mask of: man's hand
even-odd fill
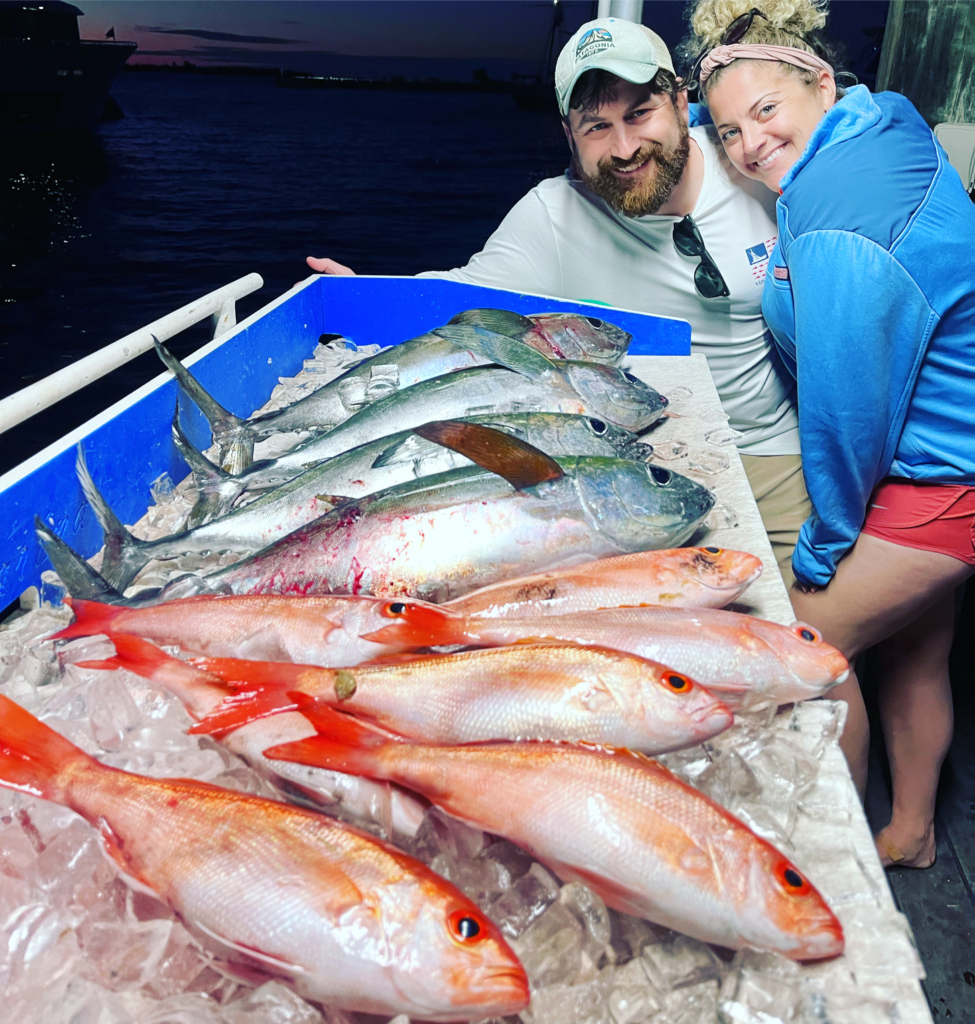
[[[321,274],[340,276],[355,276],[355,272],[351,269],[331,259],[325,258],[318,258],[310,256],[306,258],[307,265],[314,271]]]

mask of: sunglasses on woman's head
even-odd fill
[[[699,230],[689,214],[673,226],[673,242],[678,252],[686,256],[697,257],[701,260],[694,273],[695,287],[701,296],[709,299],[729,296],[730,292],[722,275],[706,248]]]
[[[755,7],[739,16],[730,23],[723,36],[720,45],[733,45],[739,42],[749,31],[756,16],[768,21],[767,16]],[[712,48],[707,46],[698,56],[693,67],[690,77],[691,81],[698,81],[703,60]]]

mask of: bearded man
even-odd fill
[[[693,350],[705,355],[730,426],[741,433],[737,445],[787,586],[791,583],[791,555],[801,526],[811,511],[802,478],[794,382],[781,364],[760,310],[764,279],[777,234],[774,197],[765,187],[736,173],[707,127],[688,127],[688,101],[663,40],[646,27],[608,17],[584,24],[562,49],[556,68],[556,91],[572,164],[563,176],[542,181],[514,206],[493,235],[464,268],[420,274],[485,286],[586,301],[686,320],[691,324]],[[308,266],[321,273],[353,273],[336,261],[309,257]]]

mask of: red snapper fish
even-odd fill
[[[318,706],[332,706],[398,735],[432,743],[451,744],[522,738],[586,741],[661,753],[700,743],[733,724],[733,716],[726,706],[693,680],[662,665],[615,651],[563,643],[492,648],[443,656],[395,657],[392,663],[335,669],[224,659],[200,659],[194,663],[209,675],[219,677],[240,691],[196,725],[193,732],[221,731],[254,722],[258,716],[296,707],[315,725]]]
[[[585,882],[615,910],[648,919],[703,941],[737,949],[749,947],[776,952],[799,961],[832,958],[843,952],[843,928],[811,882],[781,853],[728,812],[657,763],[637,754],[578,745],[547,743],[501,743],[454,747],[421,745],[384,738],[346,716],[332,712],[332,724],[319,737],[267,750],[267,756],[365,774],[412,788],[455,817],[518,844],[564,879]]]
[[[200,595],[149,605],[119,605],[67,598],[76,621],[47,639],[53,640],[101,634],[139,636],[161,645],[177,646],[189,652],[216,657],[247,658],[333,666],[350,665],[405,649],[408,645],[379,644],[361,639],[361,634],[381,628],[390,621],[382,612],[387,602],[369,596],[334,596],[298,597],[271,595]]]
[[[677,609],[651,606],[598,609],[561,615],[521,615],[485,619],[411,601],[388,602],[383,613],[393,622],[364,637],[372,642],[421,646],[457,644],[489,646],[541,640],[566,641],[629,652],[666,665],[697,680],[736,710],[773,699],[780,704],[819,697],[846,678],[850,667],[843,654],[823,640],[817,630],[801,622],[786,626],[740,613],[707,608]]]
[[[416,834],[428,806],[401,789],[367,779],[329,770],[269,761],[262,753],[270,745],[295,741],[315,735],[316,731],[310,719],[294,710],[286,712],[246,722],[238,727],[223,731],[219,738],[224,745],[270,779],[274,784],[298,791],[328,811],[340,810],[360,823],[374,822],[382,826],[388,837],[392,832],[411,837]],[[170,656],[149,642],[138,637],[118,634],[111,636],[117,653],[110,659],[77,662],[78,668],[123,669],[154,681],[179,700],[196,723],[215,712],[235,691],[221,677]],[[233,664],[263,666],[261,662],[240,661]]]
[[[711,547],[690,547],[631,553],[499,582],[445,603],[443,607],[463,614],[488,618],[528,615],[556,615],[607,607],[658,605],[670,607],[722,607],[735,601],[747,587],[762,574],[762,560],[748,553]]]
[[[187,922],[224,946],[253,958],[266,970],[292,978],[301,995],[349,1010],[388,1015],[402,1013],[421,1020],[458,1022],[517,1013],[529,1004],[526,974],[495,926],[461,892],[413,858],[350,827],[316,813],[191,780],[146,778],[102,765],[7,698],[0,696],[0,785],[67,806],[98,828],[107,854],[130,879],[152,891]]]

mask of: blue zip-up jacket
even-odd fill
[[[799,160],[783,178],[777,207],[778,241],[764,286],[763,312],[787,365],[797,379],[803,471],[814,511],[801,529],[792,564],[798,580],[822,585],[831,580],[838,562],[858,538],[872,490],[886,476],[936,483],[975,485],[975,207],[931,132],[910,102],[894,92],[871,95],[863,85],[852,88],[819,122]]]

